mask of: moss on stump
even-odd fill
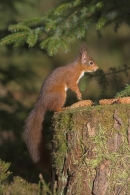
[[[86,107],[67,110],[54,114],[53,121],[53,128],[54,132],[53,139],[53,186],[56,190],[58,195],[108,195],[117,194],[122,195],[130,193],[130,105],[123,105],[110,105],[102,106]]]

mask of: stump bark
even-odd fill
[[[86,107],[67,110],[54,114],[53,121],[53,180],[52,182],[54,191],[59,195],[123,195],[130,194],[130,105],[108,105],[104,106]]]

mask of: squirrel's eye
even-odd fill
[[[92,65],[93,65],[93,61],[90,61],[89,64]]]

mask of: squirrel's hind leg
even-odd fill
[[[60,93],[56,92],[52,94],[54,95],[50,94],[52,95],[50,96],[54,98],[51,98],[51,100],[49,104],[49,108],[51,108],[49,110],[56,112],[62,111],[63,109],[64,103],[65,105],[66,97],[66,92],[65,91],[61,93],[60,91]]]
[[[56,96],[55,103],[54,112],[58,112],[63,110],[63,107],[65,103],[66,99],[66,94],[57,94]]]

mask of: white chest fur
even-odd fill
[[[82,78],[84,75],[84,71],[82,71],[76,83],[78,83],[81,77]],[[68,89],[67,85],[66,84],[64,88],[66,92]]]
[[[69,90],[68,89],[68,88],[65,84],[65,91]]]
[[[78,83],[80,79],[84,76],[84,71],[82,71],[77,81],[77,83]]]

